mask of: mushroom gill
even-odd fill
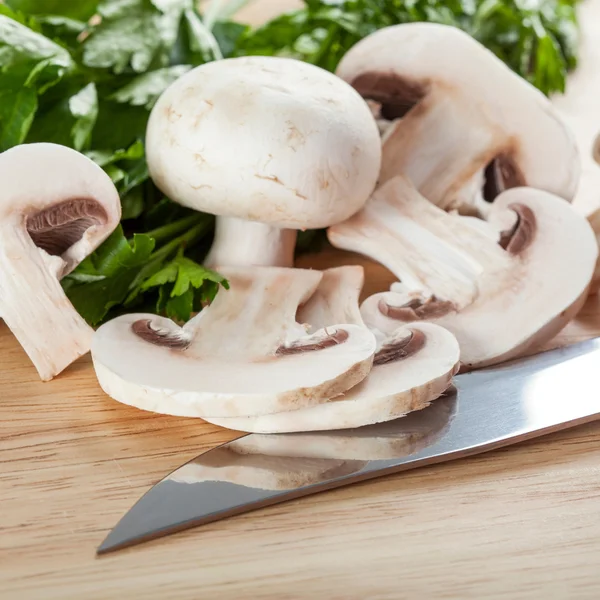
[[[391,120],[402,118],[420,102],[426,95],[427,89],[422,85],[392,73],[378,72],[364,72],[350,83],[365,99],[375,101],[381,105],[380,113],[382,119]]]
[[[490,161],[484,170],[484,174],[483,197],[485,201],[491,203],[504,191],[511,188],[525,186],[526,182],[525,177],[510,154],[500,154]]]
[[[98,201],[84,198],[77,198],[61,202],[48,207],[29,215],[26,220],[26,228],[35,245],[51,255],[60,256],[81,239],[86,230],[94,226],[104,226],[108,220],[108,216],[104,208]]]

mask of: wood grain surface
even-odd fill
[[[0,597],[4,599],[187,598],[218,599],[406,599],[596,599],[600,597],[600,422],[470,459],[422,469],[318,495],[201,527],[98,559],[94,550],[125,512],[149,487],[189,458],[238,435],[198,421],[149,414],[115,403],[101,392],[87,356],[51,383],[40,383],[34,369],[6,327],[0,323]],[[321,268],[335,264],[356,262],[368,265],[367,294],[385,288],[391,279],[385,270],[352,255],[327,250],[318,257],[303,257],[301,265]],[[579,317],[550,346],[556,346],[600,334],[600,299],[592,297]],[[270,1],[271,8],[287,3]]]

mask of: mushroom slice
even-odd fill
[[[213,303],[181,328],[168,319],[152,315],[135,314],[119,317],[101,326],[94,337],[92,355],[98,379],[105,392],[116,400],[150,411],[173,415],[205,418],[263,414],[309,406],[332,399],[364,379],[371,368],[376,346],[375,338],[364,326],[336,324],[308,335],[295,319],[298,306],[309,298],[322,279],[319,271],[268,267],[221,268],[230,285],[230,289],[220,291]]]
[[[254,417],[226,418],[206,418],[212,423],[232,429],[263,433],[294,432],[353,428],[391,420],[427,406],[448,388],[459,363],[459,346],[454,336],[441,327],[426,322],[399,328],[381,339],[375,357],[374,366],[369,376],[338,399],[308,408]],[[348,266],[326,270],[317,291],[299,312],[299,319],[311,325],[313,329],[320,329],[334,323],[352,323],[363,326],[358,303],[364,277],[362,267]]]
[[[292,267],[297,230],[323,228],[346,219],[362,207],[375,187],[381,163],[381,145],[377,125],[367,104],[351,86],[333,74],[313,65],[286,58],[253,56],[221,60],[201,65],[182,76],[163,93],[154,107],[148,124],[146,145],[149,170],[156,185],[172,200],[193,209],[217,215],[214,243],[204,263],[213,267],[253,265]]]
[[[111,180],[100,167],[82,154],[63,146],[45,143],[19,145],[0,154],[0,176],[3,199],[0,209],[0,315],[18,340],[44,381],[50,380],[83,354],[89,351],[93,332],[68,300],[60,284],[60,279],[71,271],[106,239],[119,223],[121,212],[119,196]]]
[[[391,334],[399,325],[426,320],[443,326],[457,336],[461,351],[461,363],[469,368],[493,364],[518,355],[533,344],[550,339],[575,315],[585,300],[598,252],[593,232],[587,220],[561,199],[546,192],[529,188],[518,188],[504,192],[494,203],[490,216],[491,225],[503,232],[497,244],[487,232],[473,227],[463,216],[448,214],[423,198],[405,178],[393,178],[376,192],[364,210],[345,223],[328,229],[329,239],[334,246],[364,254],[382,263],[400,279],[402,286],[367,298],[361,307],[361,313],[368,326]]]
[[[366,99],[380,103],[380,115],[393,123],[385,129],[380,185],[397,175],[406,175],[426,198],[442,208],[486,214],[492,201],[505,189],[520,186],[532,186],[571,200],[575,194],[579,175],[578,155],[574,139],[546,97],[530,84],[513,72],[489,50],[458,28],[430,23],[410,23],[383,28],[366,37],[349,50],[338,66],[337,74],[349,83]]]

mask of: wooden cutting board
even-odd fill
[[[182,598],[319,599],[411,598],[596,599],[600,596],[600,572],[596,559],[600,552],[600,425],[593,424],[478,457],[353,486],[212,524],[96,560],[95,548],[129,507],[154,483],[188,459],[237,435],[199,421],[148,414],[116,403],[102,394],[87,356],[51,383],[42,383],[6,327],[0,323],[0,597],[4,599]],[[368,276],[366,294],[386,288],[391,280],[385,269],[353,255],[328,250],[317,256],[303,257],[300,266],[323,268],[337,264],[365,264]],[[600,300],[593,296],[579,317],[550,346],[560,345],[600,334]],[[256,20],[288,3],[278,0],[256,2],[244,17]]]

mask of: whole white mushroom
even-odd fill
[[[297,230],[323,228],[344,221],[362,208],[375,187],[381,164],[381,145],[377,125],[366,102],[349,84],[321,68],[292,59],[259,56],[227,59],[202,65],[186,73],[164,92],[153,109],[147,129],[146,147],[150,175],[158,187],[172,200],[193,209],[217,215],[215,240],[205,263],[214,266],[292,266]]]

